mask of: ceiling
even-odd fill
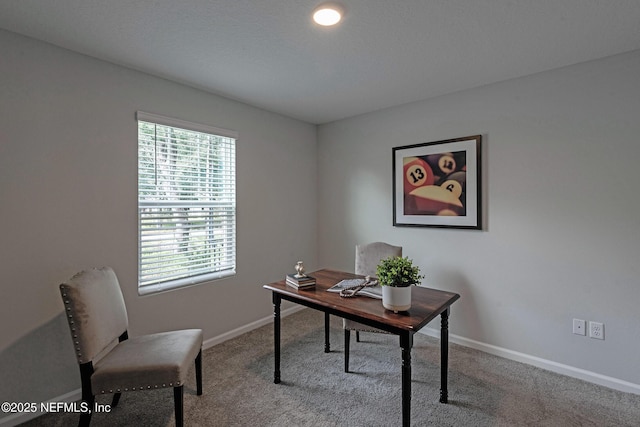
[[[640,49],[640,0],[339,0],[346,12],[341,24],[330,29],[312,24],[311,13],[321,0],[1,0],[0,5],[0,28],[35,38],[78,52],[185,84],[311,123],[320,124],[381,109],[624,52]]]

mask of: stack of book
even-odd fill
[[[293,274],[288,274],[286,277],[286,284],[295,288],[300,289],[314,287],[316,283],[315,278],[310,276],[306,276],[298,278]]]

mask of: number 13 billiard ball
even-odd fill
[[[435,178],[432,170],[428,163],[420,158],[416,157],[405,157],[403,160],[404,184],[403,182],[404,190],[404,194],[407,194],[419,187],[434,184]]]

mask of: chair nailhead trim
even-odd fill
[[[70,302],[68,299],[64,299],[64,304],[67,306],[65,310],[69,313],[68,316],[68,322],[74,339],[78,338],[77,334],[75,334],[76,330],[74,326],[75,322],[74,323],[72,309],[70,306]],[[76,347],[77,353],[78,362],[83,363],[82,354],[80,351],[79,341],[75,341],[75,344],[79,347]],[[65,289],[67,287],[61,286],[62,293],[62,297],[64,298],[68,297]]]
[[[142,387],[131,387],[130,389],[126,387],[122,389],[118,387],[115,391],[115,393],[120,393],[124,391],[129,391],[129,390],[133,391],[138,390],[144,390],[145,386],[140,386]],[[149,385],[148,386],[147,384],[146,389],[150,389],[154,388],[157,389],[162,387],[166,387],[166,383],[163,383],[161,387],[159,384]],[[113,388],[109,390],[101,390],[100,394],[114,393],[114,392]],[[178,386],[182,383],[178,380],[175,384],[175,386]],[[169,386],[174,386],[174,383],[169,383]]]
[[[176,386],[178,386],[182,383],[179,381],[175,382]],[[156,385],[153,385],[153,388],[159,388],[159,384],[154,384]],[[119,387],[117,390],[116,388],[116,392],[120,394],[121,390]],[[107,393],[107,391],[102,389],[101,393],[103,394]],[[152,387],[151,385],[147,385],[147,389],[151,389]],[[166,383],[162,383],[162,387],[166,387]],[[131,390],[134,391],[136,390],[136,387],[132,387]],[[139,390],[143,390],[144,386],[140,387],[139,386]],[[129,391],[129,389],[124,387],[124,391]],[[173,382],[168,384],[170,385],[168,386],[173,386]],[[109,390],[109,393],[113,393],[113,390]],[[77,354],[80,355],[80,353]]]

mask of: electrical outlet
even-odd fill
[[[573,322],[573,334],[582,335],[582,336],[586,336],[586,321],[581,319],[575,319],[574,317]]]
[[[589,337],[592,338],[597,339],[604,340],[604,324],[599,322],[589,321]]]

